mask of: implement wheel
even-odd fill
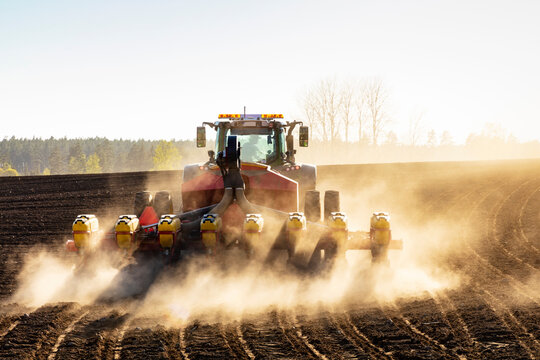
[[[340,202],[339,191],[330,190],[326,191],[325,190],[324,203],[324,221],[326,221],[330,215],[331,212],[339,212],[340,210]]]
[[[316,190],[310,190],[306,192],[305,197],[304,212],[307,220],[313,222],[319,222],[321,218],[321,209],[320,196],[320,192]]]
[[[140,216],[146,207],[154,205],[153,204],[153,197],[151,193],[152,192],[144,191],[142,192],[138,192],[135,194],[134,205],[134,214],[140,217]]]
[[[158,191],[160,192],[156,192],[154,199],[154,209],[159,217],[160,217],[165,214],[169,214],[173,213],[173,203],[170,195],[168,191]]]

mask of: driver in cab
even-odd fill
[[[267,153],[265,152],[266,148],[266,136],[251,135],[244,139],[245,142],[240,144],[241,146],[241,160],[248,162],[253,162],[266,163],[266,159]]]

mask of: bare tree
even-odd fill
[[[385,145],[387,145],[396,146],[398,143],[398,138],[395,132],[390,130],[391,131],[386,132],[385,135]]]
[[[322,80],[320,87],[322,97],[324,113],[324,121],[326,130],[329,135],[329,141],[334,142],[339,136],[339,126],[338,122],[339,120],[338,116],[340,107],[337,81],[333,79]]]
[[[366,98],[366,104],[371,124],[372,140],[374,145],[377,145],[379,137],[385,126],[388,119],[386,111],[386,105],[388,96],[385,88],[384,88],[382,80],[378,79],[372,79],[367,82],[365,94]]]
[[[307,125],[311,128],[313,133],[319,133],[319,123],[320,115],[318,112],[319,109],[313,91],[307,91],[301,101],[307,120]]]
[[[432,148],[436,146],[437,144],[437,137],[436,133],[434,129],[432,129],[428,132],[427,139],[427,143],[428,147]]]
[[[356,90],[354,85],[350,82],[343,82],[340,91],[340,101],[342,118],[342,122],[344,127],[345,137],[345,142],[349,142],[349,129],[351,125],[353,118],[353,114],[354,110]]]
[[[412,115],[409,119],[409,128],[408,132],[409,140],[409,144],[414,147],[418,145],[421,137],[423,136],[425,126],[423,121],[424,113],[422,110],[421,112],[417,112]]]
[[[357,82],[357,89],[355,99],[356,120],[358,127],[358,136],[359,142],[362,142],[365,136],[364,134],[365,122],[367,116],[366,105],[366,99],[367,101],[366,92],[366,87],[364,82]]]
[[[387,93],[381,80],[376,79],[353,82],[338,82],[336,78],[322,80],[306,91],[302,100],[302,104],[308,124],[312,127],[313,133],[324,141],[334,142],[344,135],[346,143],[350,138],[350,130],[354,122],[358,125],[359,142],[366,138],[364,131],[369,126],[372,142],[377,145],[379,138],[383,133],[388,122],[387,109]]]
[[[450,132],[445,130],[441,135],[440,146],[449,146],[453,145],[453,140],[451,135]]]
[[[314,132],[322,137],[322,141],[329,141],[333,142],[338,139],[340,130],[339,125],[340,98],[336,79],[326,79],[321,81],[307,92],[303,99],[303,103],[304,111],[308,119],[308,123],[312,126]]]

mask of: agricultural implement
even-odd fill
[[[66,243],[67,249],[84,255],[100,248],[118,249],[127,255],[143,254],[162,257],[168,262],[173,262],[190,253],[202,253],[212,260],[231,248],[237,248],[249,258],[261,257],[272,263],[276,253],[285,254],[288,262],[302,269],[320,269],[329,267],[348,250],[370,250],[373,263],[387,263],[389,249],[402,249],[402,241],[392,239],[389,214],[377,211],[370,219],[370,232],[353,231],[349,229],[347,215],[341,211],[338,191],[325,191],[323,200],[316,188],[316,166],[296,162],[293,132],[299,125],[299,146],[306,147],[309,142],[309,129],[299,121],[285,122],[282,114],[220,114],[219,120],[197,128],[197,147],[206,147],[206,126],[216,131],[216,151],[208,151],[209,159],[204,163],[189,165],[184,168],[182,187],[182,210],[175,214],[170,194],[166,191],[135,193],[133,214],[120,216],[111,232],[100,233],[98,219],[93,215],[79,215],[73,223],[73,238]]]

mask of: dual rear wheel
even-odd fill
[[[304,213],[307,220],[313,222],[317,222],[321,221],[321,207],[320,192],[317,190],[310,190],[306,192],[305,197]],[[340,202],[339,191],[331,190],[327,190],[324,194],[323,221],[329,217],[331,212],[340,212]]]

